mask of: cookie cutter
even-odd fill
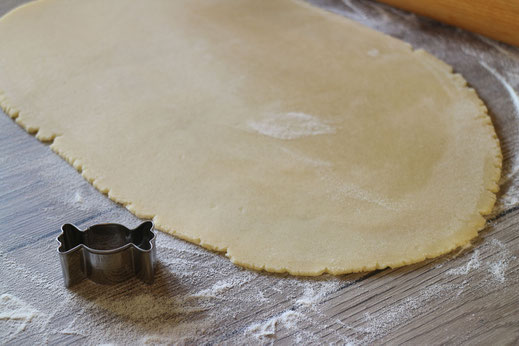
[[[134,276],[149,284],[153,283],[155,270],[156,254],[154,226],[151,221],[145,221],[134,229],[129,229],[123,225],[112,223],[94,225],[82,231],[72,224],[64,224],[61,229],[62,233],[56,238],[59,243],[58,252],[62,268],[65,286],[70,287],[87,278],[99,284],[112,284],[124,281]]]

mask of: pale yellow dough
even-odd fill
[[[281,0],[42,0],[19,8],[0,20],[0,84],[2,108],[40,140],[53,140],[52,149],[76,167],[94,186],[141,218],[152,218],[159,229],[213,250],[224,251],[233,262],[250,268],[301,275],[336,274],[401,266],[445,253],[476,238],[494,204],[502,159],[499,144],[485,106],[460,75],[453,73],[450,67],[422,50],[413,51],[410,45],[304,3]]]

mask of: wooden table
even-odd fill
[[[452,65],[478,92],[489,108],[501,142],[505,159],[502,189],[495,212],[473,247],[441,258],[393,270],[389,269],[339,277],[300,278],[248,271],[233,265],[223,256],[163,234],[158,235],[157,243],[160,262],[155,283],[150,287],[135,279],[115,286],[101,286],[85,281],[69,291],[63,287],[55,239],[63,222],[70,222],[82,227],[106,221],[121,222],[134,227],[139,221],[126,210],[95,190],[71,167],[5,115],[0,118],[0,341],[9,344],[60,343],[148,343],[152,344],[185,343],[281,343],[377,343],[435,344],[450,343],[517,344],[519,340],[519,220],[517,167],[519,163],[517,137],[519,110],[519,49],[369,1],[350,1],[314,0],[314,4],[321,6],[425,49]],[[1,0],[1,15],[24,0]]]

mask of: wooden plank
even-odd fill
[[[516,163],[519,110],[514,107],[514,89],[519,88],[519,50],[369,1],[313,1],[313,3],[344,15],[426,49],[454,66],[480,94],[489,107],[503,147],[505,170],[502,195],[493,218],[473,249],[398,269],[335,277],[303,278],[252,272],[235,266],[222,256],[163,234],[158,235],[159,267],[155,284],[148,286],[135,279],[115,286],[100,286],[86,281],[70,290],[63,288],[55,238],[62,223],[72,222],[81,227],[108,221],[136,225],[139,221],[125,209],[113,203],[87,183],[76,171],[6,116],[0,117],[0,316],[11,314],[13,318],[0,318],[0,340],[7,344],[58,343],[165,343],[175,341],[181,343],[277,343],[281,344],[306,343],[440,344],[445,343],[519,343],[519,247]],[[0,14],[23,2],[18,0],[0,1]]]

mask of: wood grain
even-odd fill
[[[519,46],[519,1],[501,0],[488,1],[482,0],[424,0],[420,1],[408,0],[378,0],[378,1],[409,11],[416,13],[490,37],[503,42]]]
[[[316,0],[314,4],[354,19],[425,49],[454,66],[479,93],[488,106],[503,148],[505,176],[496,211],[472,249],[405,267],[339,277],[302,278],[251,272],[235,266],[222,256],[162,234],[157,238],[159,266],[155,283],[150,287],[134,279],[114,286],[100,286],[87,281],[68,291],[63,287],[55,240],[62,223],[71,222],[83,227],[102,222],[121,222],[133,228],[139,221],[126,210],[95,190],[69,165],[6,116],[0,115],[0,297],[14,296],[36,312],[31,320],[0,318],[0,338],[3,344],[95,344],[104,343],[127,344],[268,344],[272,343],[287,344],[357,343],[364,344],[518,344],[519,340],[519,215],[517,180],[519,110],[514,107],[514,94],[519,86],[519,50],[372,2],[351,0],[347,2]],[[0,14],[5,13],[23,0],[0,1]],[[149,299],[149,308],[142,310],[137,302],[142,297]],[[213,297],[200,297],[201,291],[216,291]],[[6,313],[4,305],[0,304],[0,313]]]

